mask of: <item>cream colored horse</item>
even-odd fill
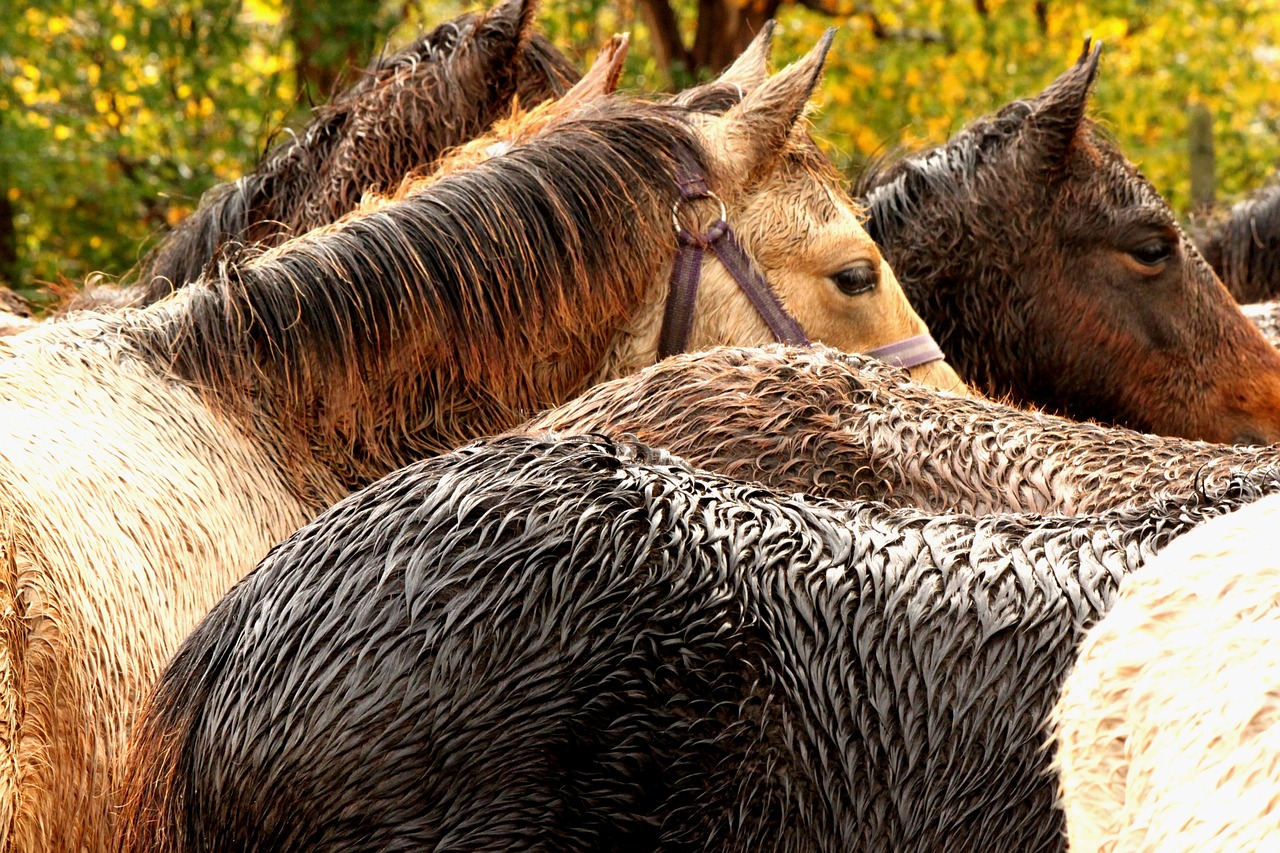
[[[826,55],[826,41],[802,61],[766,80],[761,44],[720,83],[744,92],[740,102],[720,111],[690,112],[615,98],[596,98],[500,156],[435,182],[424,191],[262,253],[232,261],[156,305],[106,314],[87,313],[0,341],[0,847],[27,850],[98,850],[110,835],[116,765],[136,711],[160,667],[203,613],[275,543],[346,493],[428,453],[513,426],[533,412],[567,400],[595,381],[653,361],[659,316],[676,245],[671,222],[677,165],[694,163],[722,199],[738,238],[812,337],[859,349],[922,331],[836,179],[805,134],[801,119]],[[690,345],[764,343],[771,335],[710,255]],[[879,276],[874,292],[845,298],[837,283],[849,268]],[[709,202],[691,205],[684,217],[714,211]],[[955,374],[935,366],[948,386]]]

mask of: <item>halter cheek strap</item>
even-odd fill
[[[704,254],[708,249],[717,257],[751,302],[779,342],[807,346],[810,342],[801,326],[787,311],[762,274],[741,247],[727,222],[723,201],[706,186],[705,178],[682,171],[678,176],[681,197],[672,210],[679,248],[672,268],[670,284],[659,341],[659,357],[663,358],[685,351],[690,334]],[[720,216],[707,230],[699,234],[685,229],[679,222],[680,203],[709,197],[721,204]]]
[[[686,351],[689,339],[705,253],[708,249],[716,256],[751,302],[779,342],[794,345],[809,345],[810,341],[799,323],[787,311],[767,280],[738,243],[726,219],[727,214],[724,203],[707,185],[703,176],[680,168],[676,175],[681,198],[673,206],[672,216],[679,246],[672,268],[658,349],[660,359]],[[944,355],[931,336],[926,333],[868,351],[866,354],[896,366],[908,368],[943,359]],[[682,226],[679,217],[680,204],[699,199],[713,199],[721,205],[719,217],[704,233],[693,233]]]

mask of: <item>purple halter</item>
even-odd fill
[[[778,341],[793,345],[807,345],[811,343],[798,321],[789,314],[764,276],[741,247],[726,219],[727,212],[723,201],[707,186],[704,178],[680,168],[676,174],[681,198],[673,205],[672,216],[679,247],[672,269],[658,348],[659,359],[686,351],[690,333],[705,251],[710,250],[720,261],[748,298]],[[926,333],[868,351],[866,354],[896,366],[907,368],[943,359],[944,355],[931,336]],[[681,203],[704,198],[713,199],[721,205],[720,217],[704,232],[699,235],[689,231],[680,224],[678,213]]]

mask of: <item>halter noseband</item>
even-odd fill
[[[681,197],[673,204],[672,217],[679,245],[672,269],[658,348],[659,359],[686,351],[689,339],[704,255],[708,249],[715,255],[751,302],[777,340],[785,344],[806,346],[811,343],[798,321],[789,314],[767,280],[741,247],[726,219],[727,213],[723,200],[707,186],[705,178],[679,167],[676,178]],[[899,367],[908,368],[943,359],[944,355],[931,336],[926,333],[867,351],[865,354]],[[699,235],[681,226],[679,215],[680,204],[699,199],[713,199],[720,204],[720,217]]]

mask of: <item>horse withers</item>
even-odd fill
[[[867,172],[858,183],[869,212],[868,226],[914,305],[962,377],[980,392],[1084,420],[1095,420],[1139,430],[1226,443],[1264,444],[1280,439],[1280,356],[1247,321],[1154,188],[1085,115],[1088,94],[1098,69],[1099,51],[1086,46],[1077,63],[1037,96],[1007,105],[993,117],[976,122],[941,147]]]
[[[719,199],[745,253],[769,281],[796,256],[804,262],[775,283],[787,309],[805,328],[822,329],[834,310],[856,320],[860,305],[905,299],[880,276],[881,256],[859,224],[858,212],[812,144],[801,120],[824,63],[825,41],[803,61],[767,78],[764,47],[758,46],[715,92],[733,91],[732,104],[652,104],[615,96],[596,96],[494,158],[434,181],[421,192],[271,248],[223,256],[193,283],[142,309],[107,313],[83,312],[0,341],[0,743],[0,848],[98,851],[111,833],[119,756],[136,711],[160,667],[205,612],[275,544],[349,492],[416,459],[510,427],[622,370],[654,361],[666,290],[678,245],[671,211],[692,228],[721,210],[714,198],[684,200],[679,179],[700,174]],[[708,251],[688,345],[768,342],[770,330]],[[841,346],[918,333],[918,318],[902,329],[834,327]],[[878,287],[846,295],[841,286],[855,279]]]

